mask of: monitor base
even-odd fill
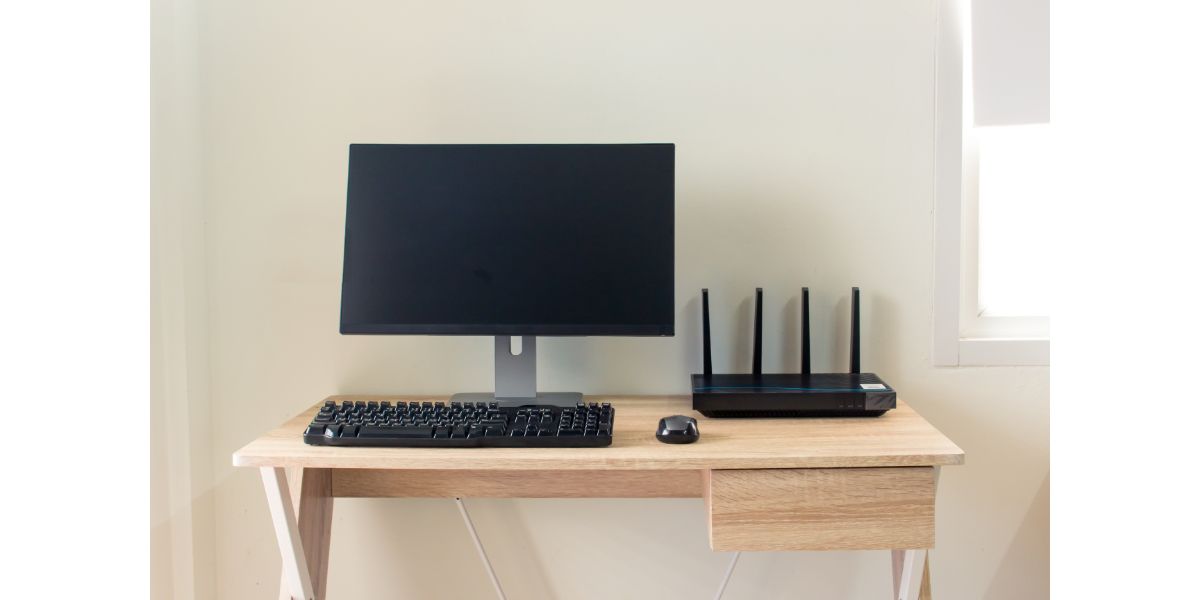
[[[450,398],[451,402],[496,402],[503,407],[517,407],[527,405],[549,405],[567,408],[571,408],[584,401],[582,393],[570,392],[537,393],[535,397],[497,397],[494,393],[456,393]]]

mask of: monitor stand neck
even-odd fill
[[[519,354],[512,353],[512,336],[495,336],[495,393],[456,393],[450,400],[458,402],[498,402],[504,406],[518,406],[528,404],[548,404],[566,407],[572,407],[582,401],[582,393],[572,392],[538,393],[536,389],[536,336],[520,336],[521,346]]]

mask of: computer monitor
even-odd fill
[[[496,388],[493,394],[457,394],[457,400],[572,405],[581,399],[580,393],[536,393],[536,336],[669,336],[674,334],[674,144],[530,144],[508,145],[354,144],[350,148],[340,330],[344,334],[496,335]],[[521,336],[521,354],[510,352],[511,336]]]

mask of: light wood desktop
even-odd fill
[[[589,396],[586,401],[611,402],[617,411],[611,448],[355,448],[308,446],[300,437],[320,403],[235,452],[234,466],[260,467],[283,560],[282,598],[325,598],[333,498],[342,497],[703,498],[706,504],[710,545],[714,551],[754,551],[892,549],[894,597],[905,600],[930,597],[926,551],[934,545],[935,495],[939,466],[962,464],[964,452],[903,402],[882,417],[813,419],[708,419],[691,410],[690,396],[627,397]],[[684,445],[660,444],[653,435],[659,418],[675,414],[693,415],[702,434],[696,443]],[[445,401],[443,396],[331,396],[333,400]]]

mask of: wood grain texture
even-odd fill
[[[887,468],[713,470],[706,477],[706,506],[709,514],[710,544],[714,551],[769,551],[930,548],[934,541],[934,487],[933,469],[929,467]]]
[[[708,419],[691,410],[691,396],[588,396],[586,401],[613,402],[616,414],[613,446],[605,448],[335,448],[304,445],[301,435],[320,403],[246,445],[233,455],[234,466],[267,466],[382,469],[544,470],[671,470],[918,466],[962,464],[963,452],[906,404],[899,401],[897,408],[878,418],[776,419]],[[699,442],[685,445],[661,444],[653,436],[659,418],[675,414],[691,415],[697,419],[701,435]],[[445,396],[331,396],[332,400],[446,401]]]
[[[333,508],[332,485],[332,471],[328,469],[294,468],[285,470],[296,516],[301,545],[306,559],[314,595],[317,600],[324,600],[327,581]],[[282,578],[279,597],[284,600],[293,598],[286,583],[286,570]]]
[[[924,561],[922,583],[920,590],[919,600],[932,600],[932,595],[930,578],[929,559],[929,555],[927,553]]]
[[[342,469],[334,471],[332,493],[336,497],[523,498],[698,498],[703,496],[702,472],[698,470],[684,471],[569,471],[547,472],[515,471]]]
[[[901,581],[904,564],[904,558],[905,550],[901,549],[893,549],[891,553],[893,588],[892,600],[896,600],[900,594]]]

